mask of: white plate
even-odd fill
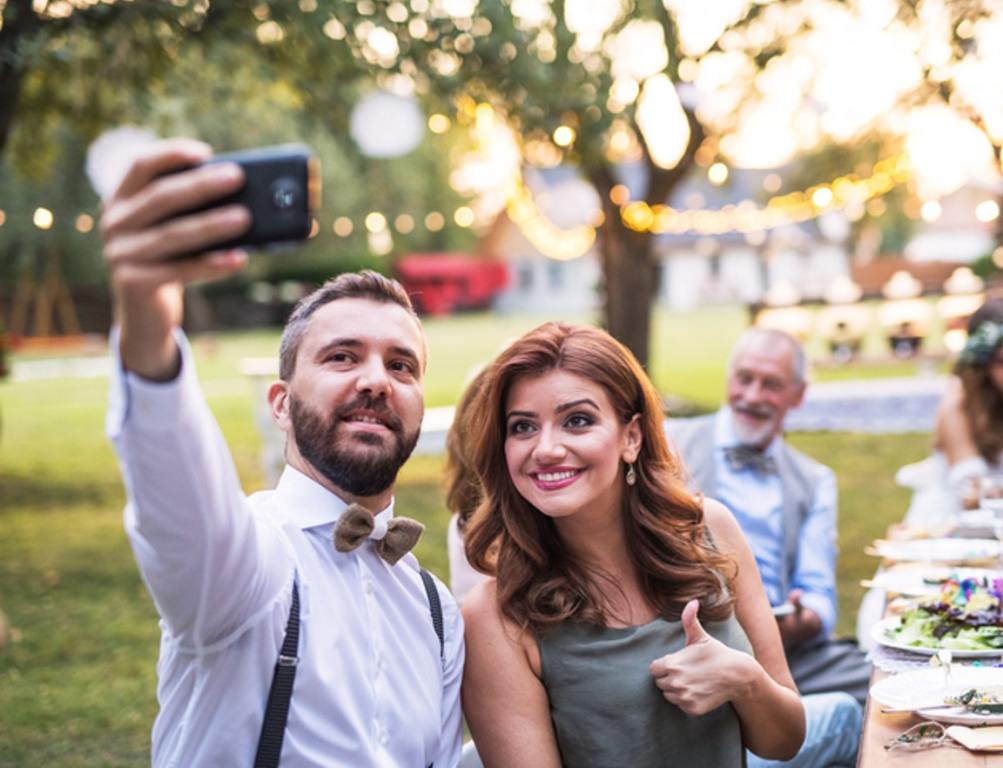
[[[959,512],[956,519],[958,528],[970,528],[984,529],[992,532],[995,521],[995,517],[992,511],[979,508],[980,509],[966,510]]]
[[[929,656],[936,655],[940,648],[914,646],[898,642],[893,638],[887,635],[888,631],[897,627],[899,623],[899,617],[890,617],[882,620],[873,625],[871,633],[872,639],[877,643],[886,647]],[[999,659],[1003,654],[1003,649],[965,650],[951,649],[952,657],[956,659],[965,658],[992,658]]]
[[[924,561],[946,563],[962,563],[987,560],[998,557],[1000,546],[998,541],[990,539],[943,538],[876,542],[874,548],[877,554],[885,559],[903,561]]]
[[[919,669],[883,678],[870,688],[870,697],[881,706],[913,711],[923,718],[951,724],[958,724],[971,726],[1003,724],[1003,714],[976,714],[959,707],[936,708],[938,702],[942,702],[946,696],[960,694],[969,689],[1003,685],[1003,669],[991,667],[966,667],[954,666],[950,672],[950,683],[945,683],[945,674],[942,668]]]
[[[892,568],[878,573],[870,581],[870,586],[899,594],[914,596],[937,594],[941,589],[943,581],[952,578],[962,580],[971,578],[980,579],[1003,578],[1003,571],[987,569],[962,567],[908,565]]]

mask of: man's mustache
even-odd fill
[[[756,418],[765,419],[773,418],[777,413],[777,409],[764,405],[754,405],[739,403],[732,404],[733,411]]]
[[[381,420],[391,431],[400,433],[403,429],[403,424],[382,398],[375,398],[363,394],[351,401],[335,408],[333,415],[337,421],[344,420],[352,411],[364,410],[368,411]]]

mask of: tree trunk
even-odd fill
[[[2,11],[2,28],[0,28],[0,156],[2,156],[11,130],[26,69],[23,59],[22,46],[40,26],[40,20],[32,9],[32,0],[8,0]]]
[[[650,346],[651,311],[658,290],[659,276],[658,264],[653,252],[653,236],[649,233],[637,233],[625,227],[615,205],[607,204],[604,212],[606,217],[601,231],[600,250],[604,283],[604,308],[603,324],[610,334],[630,349],[642,366],[648,369]]]

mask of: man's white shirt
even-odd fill
[[[281,766],[383,766],[452,768],[458,760],[462,738],[459,691],[464,653],[462,620],[454,600],[438,582],[444,617],[445,653],[442,659],[417,561],[410,553],[393,567],[380,558],[368,541],[351,553],[335,552],[331,532],[346,504],[300,472],[287,466],[275,490],[244,496],[229,451],[197,383],[190,347],[180,332],[181,375],[166,384],[151,383],[115,368],[106,430],[118,451],[129,499],[124,523],[140,569],[160,613],[162,630],[157,693],[161,709],[153,729],[153,766],[252,766],[271,679],[287,625],[294,574],[302,601],[299,660],[282,755]],[[378,516],[389,520],[393,504]]]

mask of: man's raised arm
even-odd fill
[[[109,268],[116,309],[116,320],[121,329],[120,352],[124,368],[150,381],[168,381],[177,375],[181,359],[171,331],[182,322],[182,287],[189,282],[221,278],[241,269],[247,257],[240,251],[218,251],[195,257],[179,258],[241,234],[250,224],[250,213],[241,206],[232,205],[192,215],[170,218],[237,190],[242,182],[242,170],[235,164],[212,165],[181,171],[211,157],[209,146],[192,140],[177,139],[158,142],[134,161],[116,191],[104,203],[101,225],[105,257]]]

